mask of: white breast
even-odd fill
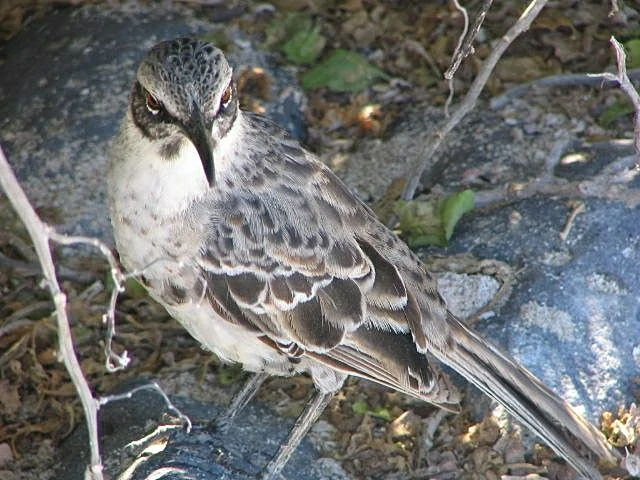
[[[191,205],[206,194],[209,188],[197,151],[190,142],[184,141],[178,156],[171,159],[162,158],[158,152],[158,146],[151,143],[133,124],[128,117],[114,144],[109,172],[109,189],[110,211],[117,247],[124,265],[130,270],[139,270],[158,260],[170,258],[187,261],[200,244],[203,232],[197,231],[196,222],[185,222]],[[151,269],[150,275],[160,277],[162,272]]]
[[[242,363],[246,370],[254,372],[266,371],[282,376],[290,367],[290,363],[287,358],[258,339],[257,334],[219,318],[206,301],[200,302],[191,301],[175,306],[165,306],[168,312],[182,324],[192,336],[206,348],[214,353],[224,361],[238,363]],[[295,373],[292,369],[291,373]]]
[[[176,286],[188,288],[196,283],[197,269],[191,269],[207,234],[208,218],[212,213],[205,210],[206,202],[199,201],[208,194],[214,194],[208,184],[199,155],[191,143],[185,140],[176,158],[166,159],[159,154],[158,147],[143,135],[128,115],[113,148],[109,177],[110,212],[117,246],[122,262],[129,271],[141,271],[155,290],[149,293],[204,346],[226,361],[242,363],[248,371],[265,371],[277,374],[295,373],[287,357],[260,341],[256,333],[245,329],[219,317],[205,298],[191,298],[180,304],[167,304],[168,300],[162,298],[164,287],[170,282]],[[235,125],[218,144],[214,152],[216,174],[223,176],[232,172],[231,164],[242,130],[242,121],[236,121]]]

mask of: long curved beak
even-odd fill
[[[215,182],[215,169],[213,153],[213,141],[211,133],[211,125],[207,125],[203,114],[198,108],[194,108],[188,125],[186,125],[186,132],[196,149],[202,162],[203,169],[210,187],[214,186]]]

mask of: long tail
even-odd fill
[[[575,412],[569,404],[561,399],[531,373],[517,364],[499,349],[480,337],[451,314],[448,319],[452,329],[453,345],[442,351],[432,352],[438,359],[458,372],[482,391],[503,405],[505,409],[544,440],[556,453],[560,455],[580,474],[589,480],[598,480],[602,478],[594,464],[585,458],[585,452],[578,451],[585,448],[606,462],[617,463],[618,453],[610,447],[603,434]]]

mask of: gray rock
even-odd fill
[[[252,480],[260,477],[260,472],[285,438],[294,419],[280,419],[261,402],[251,402],[234,422],[228,433],[222,434],[215,429],[215,418],[223,411],[220,407],[195,401],[182,397],[171,399],[175,406],[193,422],[193,429],[189,432],[181,428],[173,428],[148,440],[141,441],[154,432],[157,426],[166,425],[168,411],[162,397],[155,390],[140,390],[127,399],[108,403],[100,409],[101,443],[105,472],[109,477],[130,480],[141,480],[152,477],[154,473],[175,469],[174,476],[161,476],[165,478],[209,480]],[[320,457],[309,441],[304,440],[282,473],[289,479],[330,480],[349,480],[348,476],[335,461]],[[64,441],[56,478],[81,479],[88,462],[87,433],[84,424]],[[115,393],[124,393],[146,382],[128,382]],[[161,449],[149,447],[163,443],[158,439],[165,439],[167,445]]]
[[[634,397],[635,381],[640,364],[635,356],[640,349],[640,271],[637,267],[640,255],[640,225],[637,219],[638,212],[616,203],[588,199],[586,212],[578,216],[567,240],[563,241],[558,234],[564,227],[571,210],[564,202],[550,199],[530,199],[500,210],[478,213],[463,220],[447,253],[470,253],[479,258],[495,258],[508,263],[519,270],[511,296],[498,315],[480,322],[476,327],[506,349],[564,398],[584,412],[595,423],[604,409],[616,411],[619,404],[629,404]],[[518,212],[519,221],[512,223],[513,212]]]

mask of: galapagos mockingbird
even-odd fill
[[[542,439],[587,479],[601,479],[592,457],[613,461],[616,455],[600,432],[511,357],[449,313],[434,280],[420,260],[337,177],[310,152],[266,118],[240,110],[230,67],[221,50],[200,40],[182,38],[157,44],[143,59],[137,71],[126,115],[113,145],[108,176],[110,213],[121,261],[127,269],[137,271],[150,294],[200,342],[225,361],[241,363],[246,370],[258,373],[231,403],[230,418],[250,399],[266,375],[309,374],[318,390],[265,471],[269,479],[281,470],[297,445],[349,374],[361,377],[450,410],[458,409],[458,394],[435,362],[445,363],[503,406]]]

